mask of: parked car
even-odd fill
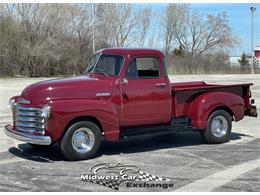
[[[98,51],[91,57],[84,75],[71,78],[42,81],[31,85],[24,89],[21,95],[11,98],[9,103],[13,114],[13,124],[5,126],[5,133],[12,138],[26,142],[32,145],[50,145],[58,141],[62,153],[68,160],[78,160],[92,158],[99,150],[102,136],[105,140],[113,142],[129,136],[138,136],[143,134],[168,133],[185,130],[194,130],[200,133],[207,143],[214,144],[226,142],[229,140],[233,122],[241,121],[245,116],[257,117],[257,110],[253,99],[251,99],[250,83],[228,85],[208,84],[202,81],[194,82],[171,83],[167,75],[165,56],[161,51],[152,49],[138,49],[111,48]]]

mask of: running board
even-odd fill
[[[163,125],[144,127],[137,127],[121,128],[120,131],[120,136],[121,138],[125,138],[135,136],[150,134],[167,134],[179,132],[182,131],[193,130],[195,129],[191,128],[191,122],[190,118],[186,117],[183,117],[179,118],[173,118],[169,125]]]

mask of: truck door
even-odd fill
[[[135,57],[131,59],[126,70],[124,78],[124,83],[125,84],[121,85],[122,89],[122,107],[123,105],[122,113],[120,121],[120,126],[146,125],[147,124],[157,124],[169,122],[171,118],[171,102],[170,83],[168,77],[164,74],[163,70],[163,66],[159,59],[159,58],[153,56],[151,57],[143,56],[145,57],[139,56],[141,57]]]

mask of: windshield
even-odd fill
[[[89,59],[86,71],[84,72],[87,73],[91,72],[97,63],[98,60],[100,56],[100,54],[96,54],[92,55]]]
[[[87,67],[86,73],[92,73],[103,74],[106,76],[118,76],[122,66],[124,58],[121,56],[109,54],[94,54],[90,59],[88,65],[88,69]]]

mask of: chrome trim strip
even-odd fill
[[[26,122],[41,123],[39,124],[44,123],[44,119],[43,118],[31,117],[25,117],[17,115],[15,118],[15,122]]]
[[[17,105],[15,108],[18,110],[29,111],[35,111],[40,112],[43,110],[39,108],[27,107],[25,107]]]
[[[23,133],[15,131],[14,131],[12,126],[10,125],[6,125],[4,130],[7,136],[8,136],[15,139],[29,143],[33,144],[42,145],[49,145],[51,144],[51,140],[50,136],[44,136],[30,135]]]
[[[40,129],[39,130],[35,128],[30,128],[20,127],[16,126],[16,129],[21,132],[31,134],[37,133],[44,134],[44,130]]]
[[[104,93],[97,93],[96,96],[99,97],[104,97],[111,96],[111,94],[106,92],[102,92]]]
[[[18,116],[29,116],[43,118],[42,115],[42,114],[35,112],[27,112],[23,111],[15,110],[15,115]]]
[[[43,124],[31,123],[16,122],[15,125],[17,127],[23,127],[28,128],[26,127],[31,128],[35,128],[44,129],[44,125]]]

